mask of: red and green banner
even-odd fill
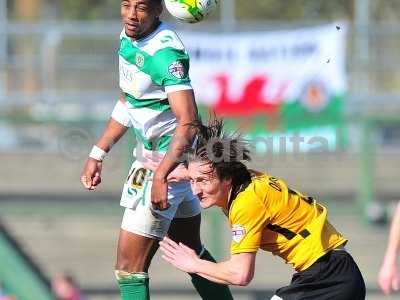
[[[285,132],[319,126],[329,126],[334,127],[342,121],[343,106],[346,94],[346,72],[345,68],[346,38],[346,31],[343,24],[331,24],[322,26],[290,30],[267,32],[213,33],[189,32],[181,32],[181,37],[191,57],[190,74],[198,103],[211,108],[219,115],[244,121],[254,120],[257,131],[272,132]]]

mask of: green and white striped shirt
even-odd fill
[[[123,30],[120,36],[119,63],[119,85],[125,96],[131,121],[131,125],[134,129],[139,142],[148,150],[166,151],[177,124],[176,118],[171,111],[167,95],[172,92],[191,89],[189,74],[189,57],[182,42],[174,31],[169,28],[165,23],[161,23],[155,31],[145,38],[135,41],[128,37]]]

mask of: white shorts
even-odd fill
[[[190,184],[188,181],[170,183],[168,187],[168,201],[170,206],[167,210],[161,211],[152,209],[151,202],[151,191],[152,181],[147,179],[152,172],[144,169],[139,161],[135,161],[132,165],[123,189],[121,200],[121,206],[125,207],[125,211],[123,217],[121,227],[124,230],[147,237],[157,239],[161,239],[167,234],[172,218],[187,218],[195,216],[201,213],[200,204],[198,198],[192,192]]]

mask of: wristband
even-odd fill
[[[101,162],[106,157],[107,153],[102,149],[95,145],[94,145],[89,155],[89,157]]]

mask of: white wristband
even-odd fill
[[[89,155],[89,157],[94,159],[98,161],[103,161],[107,154],[104,150],[95,145],[94,145]]]

